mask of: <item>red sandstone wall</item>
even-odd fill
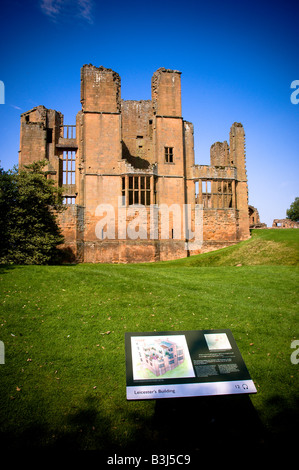
[[[152,99],[154,108],[157,115],[164,116],[181,116],[181,73],[177,71],[160,68],[153,74],[152,81]]]
[[[73,261],[84,261],[84,251],[83,247],[84,235],[84,212],[82,207],[77,205],[69,205],[67,209],[58,215],[59,226],[61,226],[65,241],[66,242],[58,247],[62,250],[66,250],[66,259]]]
[[[122,101],[122,120],[122,156],[135,166],[142,167],[146,167],[147,163],[154,163],[155,161],[153,150],[153,126],[154,128],[152,102],[148,100],[149,101]],[[141,159],[145,159],[144,164],[142,164]]]
[[[209,210],[204,210],[203,215],[204,228],[203,233],[203,237],[205,241],[209,241],[226,242],[226,241],[235,242],[237,241],[237,236],[236,229],[237,221],[236,214],[235,210],[231,209],[213,209]]]
[[[118,113],[120,110],[120,78],[118,74],[110,69],[107,69],[103,67],[98,68],[92,65],[84,65],[81,70],[81,96],[82,110],[85,112],[111,112]]]

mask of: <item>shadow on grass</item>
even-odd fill
[[[138,456],[151,459],[151,455],[190,455],[193,461],[199,463],[202,455],[209,452],[212,458],[215,451],[221,455],[236,454],[240,452],[250,452],[250,456],[266,454],[282,447],[289,437],[289,433],[285,434],[285,427],[290,426],[290,422],[294,422],[294,443],[295,441],[295,427],[293,411],[284,407],[280,400],[278,413],[272,418],[279,430],[274,436],[266,430],[262,424],[249,396],[245,395],[206,397],[179,399],[163,399],[155,401],[153,415],[147,419],[139,417],[136,411],[129,411],[125,422],[137,424],[128,441],[122,440],[118,433],[125,433],[125,428],[121,423],[118,430],[103,410],[102,415],[98,410],[97,398],[91,397],[87,398],[84,406],[67,416],[63,429],[53,430],[38,422],[17,433],[0,433],[1,450],[47,451],[64,453],[80,451],[94,451],[107,462],[107,457],[122,456]]]
[[[278,395],[273,395],[267,402],[267,407],[269,418],[268,426],[271,431],[271,441],[272,447],[285,449],[283,451],[289,450],[290,453],[296,449],[298,445],[298,434],[299,412],[299,398],[295,396],[291,407],[286,399]]]
[[[32,416],[32,423],[22,430],[17,428],[11,432],[0,432],[0,450],[37,450],[63,451],[104,450],[108,447],[113,445],[114,441],[111,430],[111,422],[104,414],[99,414],[97,398],[88,396],[80,408],[74,407],[74,412],[70,413],[62,421],[65,423],[58,429],[51,429],[51,424],[44,423],[41,416]]]
[[[0,275],[3,274],[5,274],[13,270],[17,267],[21,267],[20,266],[5,264],[0,264]]]
[[[204,451],[216,449],[225,451],[232,447],[239,446],[243,446],[245,442],[250,443],[251,448],[259,448],[263,442],[263,431],[261,423],[248,395],[234,396],[204,397],[178,400],[170,400],[164,403],[162,401],[156,403],[156,423],[161,432],[164,437],[164,442],[163,447],[176,449],[180,449],[180,443],[184,441],[184,447],[188,452],[201,454]]]

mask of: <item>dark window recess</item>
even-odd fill
[[[48,145],[50,143],[52,143],[52,141],[53,129],[49,129],[51,128],[47,129],[47,141]]]
[[[165,163],[173,163],[173,147],[165,147]]]
[[[131,191],[129,191],[129,205],[132,205],[133,203],[133,192]]]
[[[122,177],[122,205],[125,206],[125,177]]]

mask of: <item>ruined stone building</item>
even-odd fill
[[[232,123],[228,142],[217,142],[211,146],[210,165],[195,165],[193,125],[183,119],[181,109],[181,75],[179,71],[160,68],[153,75],[151,85],[151,100],[135,101],[125,101],[121,99],[121,81],[119,75],[111,69],[85,64],[81,70],[81,108],[76,117],[76,125],[65,125],[63,116],[60,112],[40,106],[21,114],[19,165],[25,165],[37,160],[47,159],[47,175],[62,187],[67,209],[60,216],[60,222],[65,238],[65,246],[78,262],[130,262],[163,260],[177,258],[229,245],[249,237],[248,193],[245,157],[245,133],[241,123]],[[201,215],[202,243],[200,247],[190,249],[188,233],[195,233],[196,207],[202,207]],[[169,210],[167,230],[161,226],[161,213],[158,209],[162,206],[180,208],[182,217]],[[187,219],[182,207],[190,207],[190,212]],[[138,218],[138,207],[142,207],[143,219]],[[157,208],[153,229],[153,208]]]
[[[273,221],[272,228],[299,228],[299,222],[297,222],[287,218],[283,219],[274,219]]]
[[[267,228],[267,226],[266,224],[261,222],[260,219],[259,213],[257,209],[251,205],[248,206],[249,214],[249,225],[250,229],[263,228]]]

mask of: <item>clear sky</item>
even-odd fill
[[[184,119],[194,123],[196,164],[209,164],[210,146],[216,141],[229,140],[229,131],[233,122],[241,122],[245,128],[247,168],[249,187],[249,202],[259,210],[261,221],[271,226],[274,218],[285,218],[286,210],[298,195],[299,158],[299,104],[291,103],[291,83],[299,78],[299,3],[292,1],[261,1],[190,0],[186,2],[174,0],[127,1],[65,0],[1,0],[0,23],[1,50],[0,79],[5,84],[5,104],[0,104],[0,158],[2,167],[6,170],[18,163],[20,114],[38,105],[61,111],[65,117],[65,124],[75,124],[75,115],[80,109],[80,68],[87,63],[114,69],[121,77],[121,95],[123,99],[151,99],[151,76],[160,67],[180,70],[182,74],[182,110]]]

